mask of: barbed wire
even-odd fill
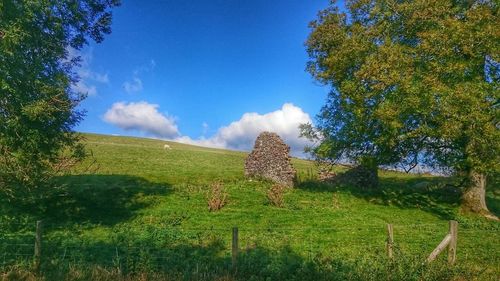
[[[177,246],[208,248],[207,253],[199,252],[195,253],[201,257],[210,257],[213,253],[209,248],[211,242],[205,239],[215,234],[216,251],[224,251],[229,252],[230,239],[223,239],[230,236],[232,227],[200,227],[192,228],[181,226],[163,226],[164,230],[173,231],[173,238],[166,237],[167,244],[154,246],[141,246],[140,243],[151,243],[147,241],[138,241],[131,237],[127,237],[122,243],[114,241],[112,232],[110,236],[112,245],[105,241],[92,241],[84,237],[74,240],[87,229],[98,227],[107,227],[99,224],[65,225],[53,223],[48,223],[43,226],[46,232],[69,229],[78,231],[73,237],[66,232],[64,237],[51,237],[60,242],[45,241],[45,253],[54,259],[70,260],[75,258],[87,260],[92,260],[94,255],[100,256],[99,261],[108,257],[112,259],[135,259],[141,257],[157,260],[164,259],[172,259],[172,255],[154,255],[175,252]],[[385,250],[386,227],[383,223],[357,226],[349,224],[326,226],[331,221],[315,221],[316,226],[304,226],[274,225],[259,227],[238,227],[240,238],[241,251],[244,253],[260,247],[270,248],[290,246],[311,257],[315,253],[329,252],[348,253],[352,255],[380,253]],[[447,232],[448,228],[446,221],[431,223],[393,224],[395,241],[395,247],[411,253],[420,252],[427,252],[435,247]],[[481,227],[473,227],[466,224],[458,229],[459,237],[458,248],[465,252],[471,251],[477,251],[478,244],[485,248],[497,247],[500,235],[500,230]],[[0,250],[9,252],[0,257],[6,265],[5,259],[14,260],[24,257],[33,257],[35,232],[0,233]],[[14,223],[8,222],[7,225],[22,225],[36,229],[36,223]],[[25,240],[19,243],[7,243],[1,240]],[[31,248],[29,253],[22,253],[27,247]],[[341,232],[349,236],[335,235]],[[22,243],[28,239],[34,243]],[[367,232],[371,233],[369,237],[365,237]],[[94,245],[98,243],[105,243],[105,245]]]
[[[0,245],[15,246],[28,246],[32,247],[35,245],[33,244],[24,244],[14,243],[10,244],[12,243],[9,243],[5,244],[0,244]]]
[[[239,227],[239,230],[255,230],[269,231],[292,230],[341,230],[360,230],[385,229],[385,224],[390,223],[391,222],[383,222],[379,224],[364,225],[358,226],[350,224],[326,226],[321,226],[324,225],[331,224],[331,221],[314,221],[317,226],[289,226],[273,225],[261,227],[251,227],[245,226]],[[109,227],[101,224],[87,224],[73,225],[61,224],[50,222],[43,223],[43,227],[48,230],[52,230],[61,229],[65,230],[72,229],[83,230],[98,227]],[[424,229],[435,230],[435,227],[443,228],[447,228],[447,222],[441,221],[442,222],[428,223],[400,224],[396,223],[392,223],[394,228],[403,229],[410,229],[415,230],[415,228]],[[232,226],[222,227],[195,227],[173,226],[163,226],[167,229],[173,229],[183,231],[227,231],[232,229]],[[0,222],[0,226],[18,225],[29,226],[35,229],[36,227],[36,221],[31,222],[17,223],[6,222],[8,223]],[[500,229],[484,229],[480,226],[472,227],[466,224],[462,224],[461,229],[466,230],[500,231]],[[108,226],[111,228],[114,226]]]

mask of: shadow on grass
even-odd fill
[[[417,208],[433,214],[442,219],[448,220],[455,218],[455,209],[460,203],[461,192],[459,189],[446,184],[448,179],[437,177],[415,178],[381,177],[379,180],[379,188],[375,189],[366,189],[350,186],[329,184],[316,181],[306,181],[299,184],[297,188],[317,192],[336,192],[334,191],[346,192],[354,196],[379,205],[393,205],[402,208]]]
[[[84,223],[89,224],[112,225],[133,217],[136,211],[153,203],[147,196],[169,194],[171,190],[169,184],[156,184],[139,177],[124,175],[74,175],[55,178],[55,184],[58,188],[53,189],[50,195],[35,206],[7,203],[3,203],[2,209],[7,211],[9,216],[23,215],[31,217],[33,222],[35,219],[43,219],[48,228],[52,224],[63,226],[75,225]]]
[[[497,188],[487,192],[486,199],[486,203],[489,210],[498,217],[500,217],[500,188],[497,187]]]
[[[339,256],[326,256],[319,254],[311,258],[305,258],[286,245],[271,249],[259,246],[240,251],[235,268],[231,264],[230,249],[220,240],[216,239],[209,242],[196,244],[184,243],[151,248],[138,241],[131,241],[126,245],[117,246],[101,242],[77,248],[73,252],[53,244],[46,254],[41,268],[46,280],[186,280],[383,280],[389,278],[393,280],[449,280],[458,273],[466,278],[470,273],[440,265],[434,268],[426,267],[421,263],[421,257],[411,258],[401,256],[394,262],[389,262],[384,255],[372,255],[354,260]],[[132,276],[132,279],[121,279],[120,276]],[[143,278],[148,275],[162,278]],[[76,274],[77,279],[72,279],[71,274]]]
[[[142,178],[125,175],[79,175],[75,176],[66,176],[57,180],[67,184],[60,196],[48,201],[45,216],[47,221],[53,221],[58,224],[71,223],[80,223],[84,222],[94,224],[113,225],[119,222],[124,221],[134,216],[135,211],[146,207],[152,203],[146,199],[147,196],[156,195],[167,195],[171,190],[169,185],[152,183]]]

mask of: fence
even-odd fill
[[[179,266],[179,259],[190,264],[189,270],[197,271],[199,266],[206,266],[237,268],[242,255],[251,255],[257,252],[264,258],[279,252],[290,257],[300,253],[311,259],[317,254],[328,255],[333,254],[354,257],[361,255],[372,255],[385,254],[389,260],[397,259],[402,252],[428,257],[421,262],[433,262],[444,249],[448,249],[448,264],[453,265],[459,259],[473,259],[478,249],[482,248],[488,253],[492,264],[498,264],[499,259],[498,252],[491,255],[491,249],[498,249],[498,230],[468,229],[458,231],[458,223],[450,220],[447,232],[442,224],[388,225],[377,225],[357,227],[349,226],[326,228],[265,227],[261,228],[218,228],[183,229],[179,227],[169,227],[160,232],[148,232],[147,226],[143,231],[144,237],[137,237],[126,239],[119,235],[111,239],[98,241],[82,238],[80,231],[55,226],[38,221],[33,230],[29,227],[22,227],[15,233],[0,234],[0,264],[4,266],[22,263],[31,267],[36,273],[44,269],[44,265],[55,264],[85,263],[116,267],[125,271],[152,270],[168,270]],[[477,246],[479,240],[483,247]]]

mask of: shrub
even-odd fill
[[[339,209],[340,207],[340,202],[339,198],[338,193],[334,193],[332,199],[332,204],[335,209]]]
[[[215,182],[211,184],[209,192],[207,198],[208,207],[209,211],[216,211],[221,209],[227,202],[227,194],[224,189],[223,183],[221,182]]]
[[[283,207],[284,205],[284,194],[286,187],[280,184],[274,184],[269,190],[267,193],[267,197],[269,201],[270,204],[275,206],[278,207]]]

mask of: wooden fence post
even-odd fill
[[[440,244],[434,249],[427,259],[427,263],[429,263],[436,259],[436,258],[448,245],[451,240],[451,238],[450,234],[447,234]]]
[[[451,239],[448,248],[448,262],[451,266],[455,263],[456,259],[456,252],[458,228],[458,222],[453,220],[452,219],[449,223],[449,234],[451,235]]]
[[[232,232],[232,267],[235,268],[236,268],[238,252],[238,247],[239,249],[238,242],[238,227],[233,227]]]
[[[457,235],[458,223],[455,221],[450,221],[449,224],[449,231],[448,233],[442,241],[433,251],[429,256],[427,259],[427,263],[429,263],[433,261],[444,249],[448,247],[448,263],[453,265],[456,259],[456,253]]]
[[[34,251],[34,270],[37,274],[40,273],[41,269],[41,263],[42,247],[43,227],[43,223],[40,219],[36,224],[35,246]]]
[[[393,225],[391,224],[387,224],[387,240],[386,244],[387,254],[390,259],[394,258],[393,257],[393,245],[394,241],[393,234]]]

